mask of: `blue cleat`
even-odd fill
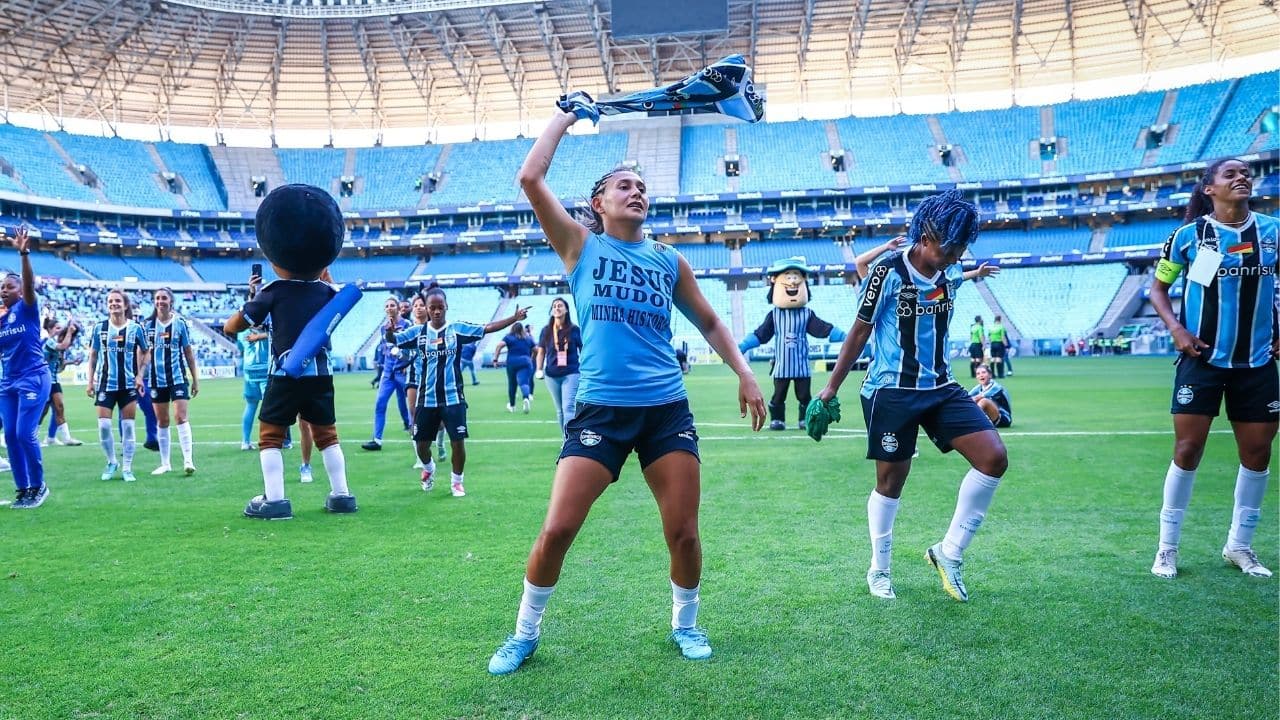
[[[960,602],[967,602],[968,598],[967,590],[963,582],[962,573],[963,562],[949,559],[943,553],[939,543],[927,549],[925,556],[926,561],[937,570],[940,576],[943,588],[951,597]]]
[[[672,631],[670,638],[679,648],[684,658],[691,660],[703,660],[711,657],[712,651],[706,631],[699,627],[679,628]]]
[[[117,463],[113,462],[108,462],[105,466],[101,474],[100,479],[106,481],[113,479],[118,467]]]
[[[492,675],[506,675],[515,671],[532,656],[538,647],[540,638],[535,638],[531,640],[521,640],[510,634],[506,640],[495,652],[489,661],[488,670]]]

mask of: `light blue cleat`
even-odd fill
[[[506,675],[515,671],[534,654],[539,644],[540,638],[535,638],[531,640],[521,640],[510,634],[506,640],[495,652],[491,658],[487,670],[494,675]]]
[[[940,576],[943,588],[954,599],[961,602],[967,602],[968,594],[962,576],[963,561],[949,560],[942,551],[942,544],[938,543],[926,550],[925,558],[928,563],[936,569]]]
[[[136,477],[131,470],[126,470],[122,471],[122,480],[127,483],[136,481]]]
[[[114,476],[118,467],[117,463],[113,462],[108,462],[101,473],[100,479],[104,481],[111,480]]]
[[[703,660],[711,657],[712,651],[706,631],[699,627],[679,628],[672,631],[670,638],[679,648],[684,658],[691,660]]]

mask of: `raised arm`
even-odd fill
[[[673,294],[673,300],[676,306],[697,328],[710,345],[739,378],[739,400],[741,417],[746,417],[750,411],[752,428],[758,432],[763,426],[766,415],[763,397],[748,363],[734,342],[730,331],[707,301],[698,286],[691,267],[685,258],[679,256],[679,275]]]
[[[573,113],[558,111],[533,145],[517,175],[517,179],[530,203],[549,243],[564,263],[566,270],[571,272],[576,265],[582,251],[588,231],[570,215],[545,181],[545,177],[559,143],[569,128],[578,118]]]
[[[14,239],[14,244],[21,257],[22,300],[29,306],[35,306],[37,300],[34,273],[29,259],[30,249],[30,241],[27,227],[23,225],[17,229]]]
[[[522,321],[527,318],[527,312],[530,307],[522,307],[517,306],[515,313],[509,317],[491,322],[484,326],[484,332],[487,334],[507,328],[516,322]],[[505,343],[500,340],[495,349],[495,360],[496,362],[497,353],[501,348],[505,347]]]
[[[898,249],[906,240],[905,236],[899,235],[855,257],[855,267],[859,279],[865,278],[868,272],[869,267],[881,256],[887,253]]]
[[[962,272],[964,281],[972,281],[976,279],[983,279],[1000,274],[1000,267],[984,263],[974,269]]]

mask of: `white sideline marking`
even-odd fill
[[[1001,432],[1001,437],[1096,437],[1119,436],[1172,436],[1172,429],[1164,430],[1088,431],[1045,431]],[[813,442],[808,436],[797,430],[781,433],[762,430],[759,434],[720,436],[699,436],[699,442],[729,442],[750,440],[773,441],[789,441],[804,440]],[[564,439],[557,437],[537,437],[533,438],[467,438],[467,444],[562,443]],[[865,431],[832,428],[828,433],[849,437],[865,437]],[[195,441],[196,446],[238,446],[242,443],[238,441]],[[384,438],[383,445],[410,445],[413,441],[407,438]],[[344,441],[344,447],[355,450],[362,439],[353,439]],[[1229,429],[1210,430],[1210,434],[1228,434],[1234,432]],[[740,427],[739,425],[720,423],[714,427]],[[83,447],[98,450],[97,444],[86,443]],[[231,427],[214,425],[197,425],[195,430],[206,427]],[[295,438],[294,449],[298,449],[299,445]],[[48,452],[48,448],[42,448],[43,452]],[[698,423],[702,426],[713,425]]]

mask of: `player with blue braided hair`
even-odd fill
[[[818,393],[810,412],[823,410],[832,400],[868,341],[872,342],[873,360],[860,392],[868,435],[868,458],[876,461],[876,486],[867,503],[872,552],[867,579],[870,593],[885,600],[895,598],[890,573],[893,524],[921,426],[942,453],[956,449],[972,465],[960,486],[956,510],[944,539],[926,550],[925,559],[939,572],[944,590],[959,602],[969,599],[962,577],[962,556],[982,522],[1008,464],[1006,449],[993,425],[953,377],[947,360],[948,331],[959,286],[972,275],[987,277],[997,270],[986,266],[963,274],[957,263],[978,235],[977,209],[958,191],[948,191],[925,199],[917,209],[908,233],[909,248],[886,256],[872,267],[860,291],[857,317],[844,343],[826,387]],[[827,422],[810,423],[810,434],[819,437]]]

